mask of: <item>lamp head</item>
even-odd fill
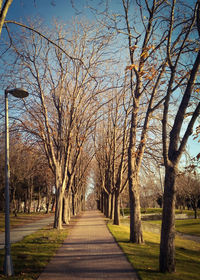
[[[8,93],[12,94],[14,97],[19,98],[24,98],[28,96],[29,94],[27,91],[21,88],[16,88],[12,89],[6,89],[5,92]]]

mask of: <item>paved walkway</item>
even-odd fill
[[[52,223],[55,217],[51,216],[50,217],[41,219],[31,223],[27,223],[26,225],[18,227],[15,228],[10,231],[10,242],[13,243],[17,242],[21,240],[26,236],[31,234],[40,229]],[[1,233],[0,234],[0,249],[2,249],[4,248],[5,240],[5,233],[3,232]]]
[[[96,211],[86,211],[80,217],[70,231],[70,233],[63,245],[58,251],[56,255],[47,266],[45,270],[37,280],[56,280],[60,279],[65,280],[85,279],[89,280],[108,279],[118,280],[116,279],[125,280],[131,279],[134,280],[138,280],[136,273],[132,267],[108,230],[105,224],[102,213]]]

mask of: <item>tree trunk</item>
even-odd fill
[[[22,199],[18,198],[17,203],[17,212],[19,213],[21,210],[21,200]]]
[[[108,196],[106,192],[104,190],[103,199],[103,208],[104,212],[103,212],[106,217],[108,218],[109,217],[108,214]]]
[[[114,225],[119,225],[120,223],[120,214],[119,199],[119,190],[117,190],[115,191],[114,202],[114,223],[113,221]]]
[[[198,200],[196,204],[194,201],[194,208],[193,206],[194,212],[194,218],[197,219],[197,210],[198,206],[197,208]]]
[[[29,191],[28,200],[29,198],[28,207],[28,213],[31,213],[32,203],[32,198],[33,190],[33,186],[32,183],[30,187],[29,186]]]
[[[64,194],[63,199],[63,209],[62,216],[62,220],[64,224],[69,224],[69,198],[68,194]]]
[[[139,195],[138,182],[137,175],[132,169],[132,174],[129,173],[129,188],[130,208],[130,242],[137,243],[139,244],[144,243],[142,229],[141,220],[140,201]]]
[[[101,198],[97,200],[96,199],[97,206],[97,210],[101,211],[101,202],[100,204]]]
[[[110,219],[113,219],[114,213],[113,214],[114,206],[114,193],[112,193],[111,196],[111,204],[110,208],[111,206],[110,211]]]
[[[24,208],[23,212],[26,213],[27,211],[27,200],[28,202],[27,196],[27,192],[25,192],[24,197]]]
[[[16,194],[16,188],[17,187],[13,186],[13,195],[12,199],[13,203],[13,212],[15,215],[16,217],[17,215],[17,209]]]
[[[175,237],[175,187],[176,171],[175,167],[169,166],[171,167],[166,167],[165,182],[165,186],[163,199],[163,203],[162,226],[161,231],[160,254],[160,259],[159,257],[160,265],[160,271],[163,272],[175,272],[175,247],[174,243]]]
[[[76,194],[76,196],[75,203],[76,201],[75,205],[75,209],[76,215],[79,214],[80,207],[79,209],[80,205],[80,201],[79,194]]]
[[[38,199],[36,212],[39,212],[40,211],[40,207],[41,199],[40,187],[39,186],[38,193]]]
[[[105,201],[106,205],[105,210],[105,215],[108,219],[110,216],[111,202],[111,195],[106,193],[105,194],[106,200]]]
[[[68,218],[70,222],[72,211],[72,206],[71,208],[72,202],[72,197],[71,192],[69,192],[68,197],[68,201],[69,205],[68,210]]]
[[[197,219],[197,208],[195,208],[195,219]]]
[[[47,215],[50,211],[51,209],[50,205],[51,207],[52,200],[52,196],[49,194],[46,201],[46,213]]]
[[[54,228],[61,229],[62,229],[62,218],[63,202],[63,193],[61,187],[59,187],[56,191],[56,206],[55,213],[54,224]]]
[[[52,201],[52,196],[49,190],[49,188],[50,187],[46,186],[46,194],[47,192],[46,199],[46,214],[48,214],[50,210],[50,206]]]
[[[81,199],[81,211],[85,211],[85,193]]]
[[[139,244],[144,243],[142,230],[141,219],[140,205],[139,186],[138,174],[139,172],[140,166],[137,161],[138,156],[136,150],[136,140],[137,122],[139,106],[139,100],[134,99],[132,113],[130,131],[130,135],[128,151],[128,177],[129,189],[130,211],[130,242],[137,243]],[[133,86],[133,82],[131,78],[131,87]],[[140,161],[141,163],[142,154],[140,156]]]
[[[51,208],[51,212],[54,212],[55,208],[56,199],[54,195],[52,198],[52,199],[51,203],[52,201]]]
[[[75,216],[76,214],[76,208],[75,210],[76,206],[75,203],[76,205],[75,199],[75,195],[76,194],[72,193],[72,215]]]
[[[104,212],[104,193],[102,190],[101,194],[100,203],[100,209],[103,214]]]

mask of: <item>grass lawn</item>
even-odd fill
[[[67,236],[69,230],[60,230],[53,229],[49,226],[44,229],[40,230],[33,234],[26,237],[20,242],[11,245],[11,251],[14,270],[15,276],[10,277],[6,278],[3,273],[4,249],[0,250],[0,279],[25,280],[30,280],[37,279],[51,258]]]
[[[142,280],[190,280],[188,279],[196,280],[200,280],[200,244],[195,242],[182,239],[178,237],[176,239],[176,273],[170,274],[163,274],[159,272],[159,242],[160,236],[159,234],[144,232],[145,245],[134,244],[129,242],[129,227],[124,225],[120,226],[116,226],[109,223],[108,226],[111,232],[123,250],[126,254],[129,260],[137,271]]]
[[[177,231],[186,234],[195,235],[200,236],[200,219],[185,219],[183,220],[176,220],[175,224],[176,230]],[[159,220],[155,220],[157,221],[148,221],[148,223],[154,224],[161,225],[161,221]],[[127,224],[127,220],[123,222],[125,223],[126,222]],[[146,222],[147,224],[147,221]]]
[[[176,220],[175,223],[176,231],[180,232],[180,233],[192,235],[200,236],[200,219],[184,219],[182,220]],[[150,220],[143,223],[147,224],[148,223],[161,226],[161,220]],[[122,225],[129,225],[130,221],[131,220],[127,217],[128,218],[120,218],[122,219],[120,221]]]
[[[144,214],[162,214],[162,208],[141,208],[141,213]],[[192,210],[182,210],[176,209],[175,212],[177,214],[187,214],[189,216],[194,217],[194,211]],[[130,210],[129,208],[125,208],[124,210],[123,208],[124,214],[125,216],[130,215]],[[200,215],[200,210],[199,211],[198,209],[197,214]]]
[[[25,213],[19,213],[16,218],[14,214],[10,214],[10,226],[11,228],[33,222],[39,219],[46,218],[50,215],[54,215],[53,214],[35,213],[29,213],[31,214]],[[4,231],[5,229],[5,214],[1,212],[0,215],[0,232]]]
[[[186,234],[188,234],[200,236],[200,219],[190,219],[186,220],[176,220],[176,230],[179,232]]]

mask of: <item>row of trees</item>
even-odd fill
[[[194,218],[197,218],[197,211],[200,206],[200,180],[199,176],[189,173],[180,173],[176,180],[176,192],[175,209],[185,210],[186,209],[194,211]],[[140,186],[141,194],[140,192],[141,203],[141,207],[146,208],[151,208],[158,207],[162,208],[163,200],[163,193],[162,186],[160,183],[160,179],[158,176],[157,179],[154,177],[146,180],[142,182],[142,186]]]
[[[40,212],[40,211],[48,213],[55,210],[55,179],[51,170],[49,167],[47,159],[40,146],[30,146],[22,140],[20,135],[15,132],[11,136],[10,167],[10,211],[16,215],[20,212],[30,213],[33,212]],[[83,180],[83,172],[81,172],[83,166],[80,162],[76,172],[76,177],[72,185],[69,201],[68,220],[71,215],[75,215],[85,208],[85,195],[87,182],[87,175]],[[0,151],[0,192],[2,197],[4,197],[5,175],[4,177],[5,172],[4,145]],[[4,210],[5,205],[4,204],[5,199],[2,199],[0,206],[0,211]],[[62,216],[62,222],[68,223],[67,217]]]
[[[11,211],[17,215],[18,212],[25,212],[29,213],[34,211],[38,212],[41,210],[46,210],[47,214],[53,207],[54,196],[53,191],[54,181],[51,173],[48,167],[48,164],[45,157],[41,153],[38,147],[30,147],[26,144],[24,144],[20,138],[20,135],[14,135],[16,136],[11,138],[11,147],[12,147],[10,155],[10,173]],[[4,177],[5,169],[4,148],[1,146],[0,159],[0,188],[1,196],[4,197],[5,175]],[[4,208],[4,200],[1,200],[1,212]]]
[[[198,96],[199,88],[199,67],[200,61],[199,38],[200,5],[199,1],[194,2],[189,7],[185,1],[138,1],[134,2],[122,0],[124,14],[110,13],[108,9],[98,13],[103,25],[113,30],[119,38],[126,36],[130,62],[126,68],[126,85],[125,90],[128,103],[123,101],[113,111],[118,110],[118,115],[123,111],[123,121],[125,121],[128,113],[128,120],[126,128],[128,132],[128,141],[121,124],[120,131],[124,138],[127,146],[122,144],[124,140],[119,140],[122,151],[119,157],[115,152],[116,143],[115,132],[116,127],[115,117],[111,118],[109,112],[106,117],[108,128],[100,139],[102,148],[105,152],[101,156],[101,164],[95,177],[100,179],[95,182],[98,190],[100,206],[106,214],[110,207],[109,201],[118,189],[113,178],[118,179],[118,168],[115,164],[116,160],[125,155],[124,174],[122,181],[128,182],[130,202],[130,242],[144,243],[141,225],[139,184],[139,177],[143,174],[141,169],[144,157],[150,155],[159,164],[158,150],[161,143],[163,152],[162,157],[165,169],[162,225],[160,251],[160,270],[163,272],[167,271],[171,272],[175,271],[175,248],[174,244],[175,232],[174,220],[176,188],[175,180],[178,174],[179,164],[189,137],[192,133],[192,129],[199,115],[200,105]],[[162,141],[158,138],[159,132],[162,136]],[[100,162],[98,155],[96,162]]]
[[[140,203],[140,178],[146,174],[149,169],[163,161],[165,169],[162,228],[160,250],[160,271],[175,272],[175,254],[174,239],[175,235],[174,220],[176,181],[180,161],[200,109],[198,94],[199,89],[198,74],[200,59],[199,39],[200,33],[200,0],[194,1],[188,6],[187,1],[169,1],[164,0],[140,1],[121,0],[116,3],[121,5],[116,12],[110,11],[108,2],[101,12],[101,5],[97,10],[91,7],[99,24],[76,21],[66,30],[63,24],[56,23],[53,30],[46,29],[37,22],[17,33],[13,34],[8,25],[12,21],[6,21],[7,40],[4,46],[9,57],[4,80],[14,86],[18,82],[31,93],[31,97],[24,102],[25,113],[18,123],[18,129],[23,132],[23,137],[29,137],[30,143],[37,143],[46,157],[55,182],[56,203],[54,227],[62,229],[62,222],[69,222],[70,197],[72,197],[72,206],[75,200],[81,205],[88,176],[93,162],[94,181],[99,197],[99,205],[106,215],[114,218],[114,223],[119,224],[119,196],[127,184],[129,189],[130,209],[130,242],[144,243],[141,224]],[[5,20],[2,9],[1,22]],[[45,37],[37,30],[45,31]]]
[[[94,29],[92,25],[75,22],[68,31],[56,22],[54,31],[46,31],[50,39],[56,41],[60,48],[56,49],[49,44],[49,40],[45,40],[31,32],[24,29],[22,33],[14,35],[6,28],[12,41],[11,48],[6,52],[11,54],[7,71],[9,75],[5,77],[7,84],[10,76],[13,84],[13,75],[16,80],[20,80],[23,85],[31,94],[29,99],[24,104],[26,112],[18,124],[18,129],[23,132],[23,137],[29,139],[30,145],[38,144],[41,150],[46,156],[49,166],[54,177],[55,194],[56,198],[54,227],[60,229],[63,222],[68,223],[69,217],[69,204],[72,196],[72,213],[76,212],[74,205],[75,201],[84,202],[86,186],[90,163],[93,157],[90,140],[94,128],[93,125],[98,117],[96,113],[102,105],[98,100],[100,95],[104,93],[106,85],[107,74],[102,72],[102,66],[104,62],[102,55],[111,39],[112,35],[102,36],[100,28]],[[69,49],[68,55],[64,54],[60,49]],[[11,63],[13,58],[16,63]],[[37,29],[42,28],[37,25]]]

